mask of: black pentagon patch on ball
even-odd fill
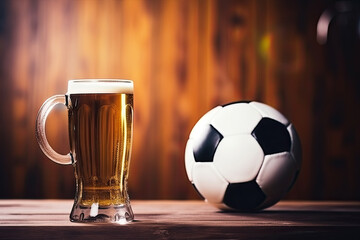
[[[281,123],[273,119],[269,118],[263,118],[258,124],[253,131],[252,135],[258,142],[263,150],[265,155],[283,152],[286,151],[290,151],[291,145],[291,140],[290,135],[285,126]]]
[[[193,138],[193,149],[194,157],[196,162],[212,162],[217,147],[219,143],[223,137],[213,126],[209,124],[204,127],[202,132]]]
[[[222,105],[222,107],[225,107],[229,105],[241,103],[247,103],[247,104],[251,102],[252,101],[244,100],[239,100],[241,101],[236,101],[232,102]]]
[[[266,196],[258,185],[255,180],[254,181],[239,183],[230,183],[227,188],[224,197],[223,202],[228,206],[235,209],[239,210],[248,211],[256,209],[265,200]]]

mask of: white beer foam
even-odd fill
[[[70,80],[68,83],[68,90],[67,94],[75,94],[96,93],[118,93],[133,94],[133,83],[131,80],[113,79],[81,79],[77,80]]]

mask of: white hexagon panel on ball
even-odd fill
[[[257,141],[250,135],[237,135],[235,136],[229,136],[224,138],[219,144],[216,150],[214,157],[214,164],[223,177],[230,183],[245,182],[253,180],[256,176],[262,164],[264,157],[263,151]]]
[[[211,125],[213,125],[224,137],[232,135],[241,134],[250,134],[251,132],[261,119],[262,117],[259,112],[247,103],[239,103],[235,104],[227,105],[222,108],[216,113],[211,121]]]
[[[203,197],[210,202],[215,203],[219,203],[222,201],[225,191],[227,187],[228,183],[219,173],[215,168],[212,162],[204,163],[198,162],[193,165],[193,182],[196,188]]]

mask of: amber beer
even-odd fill
[[[132,135],[133,109],[133,95],[128,93],[108,93],[88,94],[69,94],[69,130],[71,151],[76,160],[75,169],[78,190],[78,203],[82,206],[90,206],[95,202],[101,206],[105,206],[123,204],[127,201],[126,187],[128,176]]]
[[[36,123],[36,135],[40,147],[48,158],[59,164],[71,164],[75,167],[76,193],[74,203],[70,216],[70,220],[76,222],[108,222],[125,223],[130,222],[134,219],[127,191],[127,186],[133,130],[133,82],[128,80],[100,79],[92,79],[88,80],[69,80],[68,85],[68,92],[64,95],[56,95],[48,99],[40,109]],[[68,109],[68,117],[70,153],[66,155],[60,154],[53,150],[47,141],[45,127],[48,114],[56,104],[65,104]]]

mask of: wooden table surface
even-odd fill
[[[360,239],[360,202],[317,202],[283,201],[265,211],[250,213],[221,212],[211,205],[201,201],[131,201],[136,221],[126,225],[108,224],[85,224],[71,223],[68,216],[72,206],[73,200],[0,200],[0,239],[145,239],[306,239]]]

